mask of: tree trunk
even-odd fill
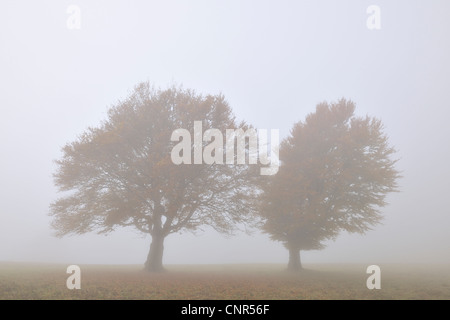
[[[302,270],[302,266],[300,256],[300,250],[298,249],[293,248],[289,248],[289,255],[288,270],[290,271],[297,272],[301,270]]]
[[[147,260],[145,263],[145,270],[151,272],[162,272],[165,270],[162,262],[164,246],[163,247],[164,241],[164,237],[160,235],[157,236],[155,235],[152,236],[152,241],[148,255]]]

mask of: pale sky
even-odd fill
[[[450,128],[448,124],[450,112],[450,1],[361,1],[259,1],[253,0],[231,1],[80,1],[21,1],[3,0],[0,5],[0,195],[0,261],[36,261],[69,263],[144,263],[151,240],[128,228],[105,237],[93,234],[58,239],[52,236],[48,207],[58,196],[52,180],[53,160],[60,158],[62,145],[73,140],[89,126],[95,126],[105,119],[107,109],[128,94],[137,82],[148,81],[161,88],[177,83],[202,93],[224,94],[238,118],[250,122],[258,128],[279,129],[281,137],[285,137],[294,123],[302,119],[321,101],[334,101],[344,97],[357,103],[356,114],[380,117],[391,142],[398,150],[398,168],[404,176],[399,182],[401,192],[389,195],[389,205],[383,209],[384,223],[363,236],[343,234],[323,251],[302,252],[303,263],[328,262],[342,263],[355,262],[372,264],[392,262],[450,262],[450,168]],[[280,243],[273,242],[265,235],[238,235],[229,239],[210,231],[196,235],[174,233],[165,242],[164,263],[287,263],[287,252]],[[381,30],[369,30],[366,25],[368,5],[379,5]],[[72,30],[67,26],[69,4],[81,9],[81,28]]]

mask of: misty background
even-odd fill
[[[293,124],[315,110],[316,104],[325,100],[331,102],[344,97],[356,102],[356,114],[380,117],[391,144],[398,149],[398,168],[404,177],[398,181],[401,192],[388,195],[389,205],[382,209],[385,222],[363,236],[343,234],[322,251],[302,252],[302,262],[365,263],[370,264],[407,262],[450,263],[450,168],[450,82],[450,5],[449,1],[217,1],[21,1],[3,0],[0,5],[0,261],[34,261],[38,262],[144,264],[151,240],[132,229],[122,229],[107,236],[92,234],[57,239],[50,228],[49,204],[58,197],[52,178],[55,167],[53,160],[60,158],[62,146],[73,140],[89,126],[99,126],[110,106],[125,98],[137,83],[146,80],[161,88],[176,83],[206,94],[223,93],[238,118],[249,122],[258,128],[280,129],[281,139],[287,135]],[[188,233],[171,235],[165,241],[164,264],[204,263],[286,263],[288,254],[282,245],[257,232],[251,236],[240,233],[230,239],[208,230],[195,236]],[[366,27],[367,7],[374,4],[381,8],[381,30],[370,30]],[[65,11],[72,4],[81,8],[81,30],[69,30],[66,23],[70,15]]]

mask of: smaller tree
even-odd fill
[[[396,190],[397,186],[396,181],[399,176],[398,171],[394,168],[396,161],[391,158],[395,151],[388,143],[388,138],[383,132],[382,121],[369,117],[354,117],[355,104],[343,99],[338,102],[330,104],[322,103],[316,107],[316,112],[308,115],[305,121],[296,123],[287,138],[281,143],[280,158],[282,162],[277,175],[262,178],[261,208],[260,213],[264,219],[263,230],[270,235],[273,240],[281,241],[289,251],[289,270],[301,270],[300,250],[324,249],[324,240],[335,239],[341,231],[355,232],[363,234],[381,221],[380,208],[386,205],[385,198],[387,194]]]

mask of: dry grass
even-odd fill
[[[366,285],[367,276],[364,265],[339,265],[335,264],[307,265],[305,270],[296,275],[285,272],[283,265],[211,265],[167,266],[168,272],[160,274],[149,274],[142,271],[142,266],[81,265],[81,290],[67,290],[66,285],[66,265],[48,264],[0,263],[0,299],[163,299],[167,300],[190,299],[250,299],[254,300],[267,299],[281,299],[285,300],[304,299],[450,299],[450,266],[438,266],[380,265],[382,271],[381,290],[367,290]]]

